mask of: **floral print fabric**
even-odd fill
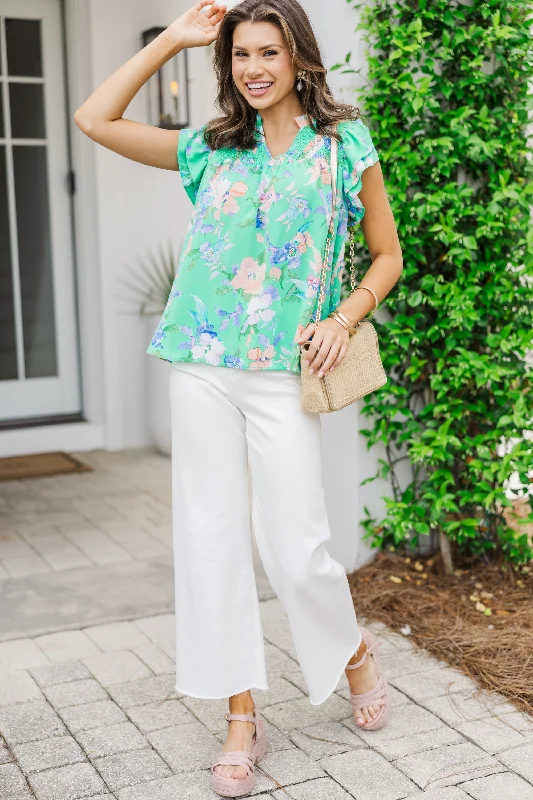
[[[205,126],[180,130],[177,156],[182,183],[194,206],[170,296],[147,352],[164,360],[200,362],[240,369],[283,369],[300,372],[300,346],[296,340],[301,330],[315,318],[322,264],[332,206],[330,159],[332,138],[314,133],[305,116],[295,118],[300,127],[289,150],[273,158],[266,144],[260,114],[256,114],[256,146],[250,150],[231,148],[211,150],[203,140]],[[337,207],[335,230],[330,251],[321,319],[325,318],[340,302],[347,226],[359,223],[365,213],[359,197],[364,169],[379,160],[368,127],[359,119],[342,121],[337,128],[342,137],[338,150]]]

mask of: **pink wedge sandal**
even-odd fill
[[[382,645],[376,638],[373,633],[364,628],[360,628],[363,639],[367,645],[367,649],[361,659],[354,664],[348,664],[346,669],[355,669],[364,663],[368,655],[372,654],[375,664],[378,677],[378,683],[373,689],[361,694],[354,694],[350,691],[350,698],[354,712],[369,706],[381,706],[375,718],[363,724],[356,723],[357,727],[366,730],[374,730],[382,727],[389,718],[391,710],[391,694],[389,685],[383,675],[377,649]]]
[[[234,714],[226,712],[225,717],[227,721],[236,720],[251,722],[255,724],[255,730],[252,741],[251,751],[222,751],[211,767],[213,790],[223,797],[237,797],[248,794],[252,791],[255,781],[255,774],[254,765],[265,755],[267,747],[267,737],[263,721],[255,708],[253,714]],[[220,765],[244,766],[249,774],[244,778],[236,778],[221,775],[215,772],[215,768]]]

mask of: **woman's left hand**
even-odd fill
[[[347,350],[350,336],[347,330],[337,321],[329,317],[318,322],[316,334],[314,333],[315,325],[311,323],[303,329],[296,340],[300,345],[313,337],[306,354],[306,358],[309,364],[310,373],[318,371],[319,378],[340,364]]]

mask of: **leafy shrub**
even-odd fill
[[[361,412],[372,419],[373,427],[361,431],[370,447],[380,442],[387,452],[376,475],[366,480],[389,479],[393,496],[385,498],[386,515],[379,521],[368,512],[363,524],[375,547],[416,550],[428,541],[470,556],[525,562],[533,557],[531,538],[508,527],[503,513],[510,504],[508,484],[511,475],[527,491],[533,473],[533,439],[533,392],[528,354],[533,344],[533,234],[530,223],[533,170],[526,129],[533,77],[532,3],[526,0],[373,0],[362,6],[362,9],[359,29],[367,45],[368,83],[361,94],[364,114],[378,152],[405,259],[402,277],[382,304],[388,319],[374,318],[389,383],[365,399]],[[366,270],[368,254],[361,235],[357,235],[355,259],[360,278]],[[411,481],[402,489],[397,473],[400,461],[411,464]],[[333,66],[345,73],[354,72],[349,53],[344,63]]]

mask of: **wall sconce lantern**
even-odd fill
[[[185,48],[172,58],[157,71],[148,82],[149,123],[165,129],[181,129],[189,126],[189,95],[187,52]],[[144,48],[164,31],[164,27],[154,27],[142,33],[142,42]]]

